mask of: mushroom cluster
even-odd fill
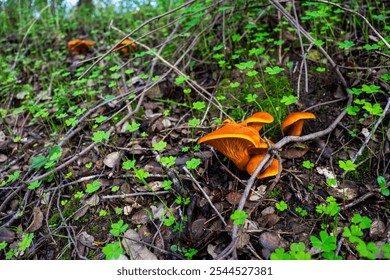
[[[239,123],[229,119],[224,120],[222,126],[218,129],[200,138],[197,143],[199,144],[203,143],[211,146],[220,152],[234,163],[239,170],[247,171],[251,176],[259,164],[263,159],[267,153],[268,149],[268,145],[273,145],[273,142],[269,141],[268,144],[264,139],[260,137],[260,131],[264,124],[272,123],[274,120],[273,116],[266,112],[258,112]],[[304,121],[308,119],[315,119],[315,115],[308,112],[294,112],[287,116],[281,126],[284,133],[290,136],[300,136],[302,131]],[[268,167],[256,177],[260,179],[277,175],[279,171],[279,162],[275,158]]]
[[[85,40],[77,39],[69,41],[67,47],[69,51],[82,54],[87,52],[89,48],[94,46],[94,42]]]
[[[74,53],[81,54],[85,54],[90,48],[94,46],[94,42],[92,41],[83,40],[79,39],[75,39],[68,42],[67,46],[68,50]],[[135,51],[137,49],[137,45],[129,39],[124,39],[113,51],[119,52],[125,55],[129,54],[131,51]]]
[[[137,46],[135,43],[128,39],[124,39],[120,44],[120,45],[115,48],[114,51],[118,51],[125,55],[129,54],[132,50],[136,52]]]

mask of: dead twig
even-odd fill
[[[376,195],[372,192],[368,192],[357,199],[346,205],[342,207],[342,210],[345,210],[353,207],[356,206],[356,205],[361,203],[369,198]]]
[[[116,199],[120,198],[122,199],[127,197],[144,196],[151,196],[167,194],[171,193],[168,191],[156,191],[154,192],[142,192],[125,194],[113,195],[109,195],[103,196],[100,198],[104,200],[109,199]]]

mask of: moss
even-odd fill
[[[356,165],[359,165],[356,170],[348,172],[345,178],[349,180],[353,180],[358,182],[362,182],[366,179],[368,179],[366,174],[370,174],[371,172],[371,160],[366,160],[364,163],[363,161],[368,158],[372,158],[371,157],[368,150],[366,147],[360,156],[358,156],[355,162]],[[360,165],[358,164],[363,163]]]

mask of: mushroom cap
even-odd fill
[[[259,173],[256,177],[259,179],[275,176],[278,174],[279,170],[279,165],[278,160],[274,159],[268,168],[263,171],[265,172]],[[252,175],[257,167],[263,159],[265,155],[265,153],[261,154],[260,154],[252,156],[248,162],[247,165],[246,169],[249,174]]]
[[[137,48],[137,45],[132,41],[129,39],[125,39],[113,50],[118,51],[126,55],[126,54],[130,53],[130,46],[134,52]]]
[[[249,127],[245,127],[241,126],[234,122],[231,122],[224,125],[218,129],[204,136],[198,140],[198,144],[204,143],[210,145],[227,157],[233,161],[237,168],[243,171],[246,171],[246,166],[250,158],[249,152],[248,152],[250,148],[258,148],[262,145],[260,137],[256,129]]]
[[[77,39],[76,39],[68,42],[67,46],[68,50],[75,52],[81,53],[87,51],[89,47],[90,47],[94,46],[94,42],[85,40]]]
[[[260,131],[264,124],[272,123],[274,121],[274,117],[268,113],[266,112],[257,112],[240,123],[240,125],[253,127],[254,128],[258,131]]]
[[[290,114],[286,117],[286,118],[281,125],[281,129],[290,136],[299,136],[301,135],[304,121],[308,119],[315,119],[316,117],[313,113],[307,112],[294,112]]]

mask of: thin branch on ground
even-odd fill
[[[156,191],[154,192],[143,192],[133,193],[114,195],[109,195],[103,196],[100,198],[104,200],[109,199],[116,199],[120,198],[123,199],[128,197],[143,196],[153,196],[167,194],[171,193],[168,191]]]

